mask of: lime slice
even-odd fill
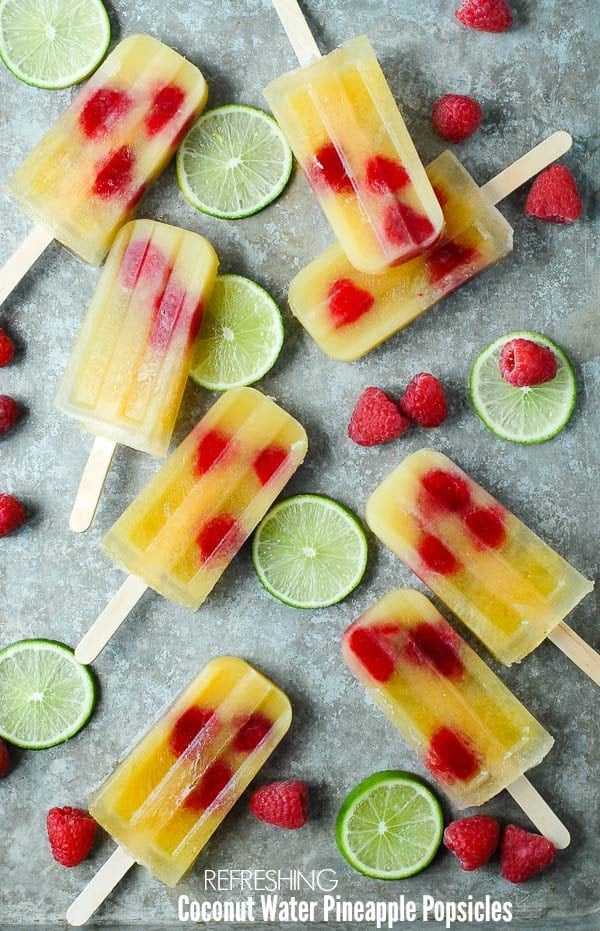
[[[272,297],[261,287],[251,280],[230,274],[217,277],[210,301],[205,311],[195,350],[190,373],[193,379],[209,390],[221,391],[254,383],[264,376],[273,366],[282,348],[284,332],[280,311]]]
[[[261,110],[238,104],[224,106],[203,114],[189,132],[177,154],[177,174],[179,186],[187,200],[200,211],[221,219],[239,219],[255,214],[276,199],[286,186],[292,170],[292,153],[274,118]]]
[[[0,56],[10,71],[23,82],[43,89],[60,89],[81,82],[95,70],[106,53],[110,39],[110,22],[105,8],[100,0],[0,0]]]
[[[384,771],[373,774],[356,786],[347,797],[340,808],[336,822],[336,841],[340,851],[350,865],[360,873],[377,879],[394,880],[408,878],[420,872],[431,863],[442,841],[443,829],[443,814],[438,800],[423,782],[411,774],[400,771]]]
[[[71,649],[57,642],[43,639],[28,639],[11,644],[0,651],[0,737],[17,746],[30,749],[42,749],[54,746],[74,736],[89,720],[95,704],[95,684],[90,671],[77,662]]]
[[[274,507],[265,517],[257,528],[253,541],[253,560],[255,569],[261,582],[270,594],[288,605],[298,608],[321,608],[340,602],[354,590],[363,578],[367,561],[367,541],[363,530],[356,516],[334,500],[320,495],[306,494],[285,499]]]
[[[574,410],[577,389],[575,375],[572,365],[563,350],[550,339],[538,333],[525,331],[513,333],[500,337],[484,349],[475,360],[470,377],[470,395],[474,409],[485,425],[498,437],[520,444],[537,444],[555,437],[566,425]],[[551,381],[531,387],[514,387],[505,381],[500,373],[499,360],[503,346],[509,341],[517,338],[529,339],[551,349],[557,358],[558,364],[556,376]]]

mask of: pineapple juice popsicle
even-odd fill
[[[399,556],[472,631],[498,660],[507,665],[520,661],[549,636],[554,639],[564,618],[593,588],[593,584],[529,529],[446,456],[434,450],[423,449],[410,455],[378,487],[368,501],[366,510],[367,522],[376,535]],[[595,676],[599,675],[598,656],[581,641],[596,664]]]
[[[430,248],[442,232],[443,214],[367,36],[361,36],[303,68],[281,77],[269,84],[264,93],[349,261],[354,267],[366,273],[381,274],[392,265],[404,262]]]
[[[69,909],[66,919],[75,926],[84,923],[135,861],[145,866],[155,877],[171,887],[178,883],[193,865],[200,852],[289,729],[292,713],[287,695],[245,661],[236,657],[220,657],[208,663],[98,790],[89,805],[91,815],[121,845]]]
[[[120,227],[128,220],[146,189],[163,170],[191,124],[203,109],[207,98],[207,85],[199,70],[175,51],[148,35],[133,35],[120,42],[54,125],[46,134],[9,180],[7,187],[20,206],[37,224],[28,238],[0,272],[0,303],[6,297],[53,238],[93,265],[100,265]]]
[[[444,619],[424,595],[414,590],[398,590],[389,593],[348,628],[343,636],[342,651],[347,664],[459,809],[482,804],[505,788],[509,790],[516,783],[515,798],[524,773],[543,759],[554,744],[553,739],[537,721]],[[543,831],[551,831],[561,847],[568,843],[568,833],[552,813],[553,825],[542,799],[539,810],[527,812]]]

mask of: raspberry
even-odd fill
[[[575,179],[567,167],[560,165],[553,165],[541,172],[534,181],[528,195],[525,205],[526,214],[549,222],[560,223],[568,223],[577,221],[581,215],[582,203]]]
[[[429,240],[435,231],[429,218],[405,204],[398,202],[386,208],[383,214],[383,226],[385,235],[390,242],[397,245],[413,242],[419,244]]]
[[[461,566],[453,554],[438,538],[433,535],[425,535],[419,544],[417,550],[420,558],[427,569],[438,574],[445,575],[450,575],[457,571]]]
[[[26,518],[26,510],[24,506],[18,499],[11,495],[7,494],[0,494],[0,538],[8,535],[22,525]]]
[[[6,776],[10,768],[10,759],[9,755],[8,750],[4,742],[0,738],[0,779]]]
[[[538,385],[552,380],[556,375],[558,365],[556,357],[550,348],[528,339],[518,338],[508,341],[502,348],[499,361],[500,372],[504,380],[516,387],[524,387]]]
[[[457,650],[457,643],[455,634],[448,625],[425,622],[421,622],[406,632],[407,640],[405,648],[405,654],[408,660],[415,665],[420,666],[432,665],[439,674],[450,679],[460,679],[463,672],[463,665]]]
[[[394,160],[382,155],[375,155],[368,160],[365,170],[365,186],[368,191],[375,194],[397,193],[410,183],[410,177],[404,166]]]
[[[482,119],[482,111],[478,102],[468,96],[455,94],[447,94],[438,99],[434,104],[432,112],[432,122],[438,134],[444,139],[450,142],[459,143],[470,137],[478,128]]]
[[[18,404],[12,397],[5,395],[0,395],[0,436],[6,433],[14,427],[20,416],[20,408]]]
[[[158,90],[153,97],[151,109],[145,120],[145,124],[146,130],[149,136],[153,136],[162,130],[173,118],[178,112],[182,106],[185,100],[185,94],[183,90],[176,85],[166,85]]]
[[[458,857],[463,870],[468,871],[477,869],[488,862],[496,850],[500,835],[500,826],[495,818],[485,815],[476,815],[451,822],[445,829],[443,839],[444,845]]]
[[[503,878],[513,883],[521,883],[526,881],[549,866],[555,858],[556,848],[552,842],[537,834],[532,833],[513,825],[508,825],[505,829],[502,839],[500,852],[501,870]]]
[[[184,712],[180,716],[176,721],[170,736],[170,745],[173,753],[176,757],[180,757],[194,741],[198,735],[211,720],[211,726],[216,723],[216,718],[212,721],[214,714],[214,710],[209,708],[202,708],[198,706],[191,706]]]
[[[255,749],[263,740],[273,726],[273,722],[264,714],[258,712],[251,715],[241,726],[236,734],[232,745],[234,750],[241,753],[248,753]]]
[[[13,342],[3,329],[0,327],[0,367],[3,367],[7,365],[13,360],[15,351]]]
[[[379,682],[385,682],[392,678],[395,672],[396,664],[388,645],[389,637],[397,633],[397,627],[393,625],[378,624],[366,627],[359,626],[351,627],[345,637],[351,650],[373,679]]]
[[[353,323],[370,310],[376,299],[367,291],[359,287],[349,278],[342,278],[333,282],[328,293],[328,305],[335,326],[339,327]]]
[[[79,118],[80,125],[83,132],[90,139],[100,139],[112,132],[123,119],[134,103],[129,95],[123,91],[109,88],[100,88],[88,98],[81,111]]]
[[[200,531],[197,537],[197,543],[201,553],[201,561],[206,563],[210,558],[231,556],[235,553],[243,541],[241,529],[236,520],[232,515],[225,513],[217,515],[209,520]]]
[[[489,508],[477,508],[468,513],[464,519],[467,526],[470,531],[477,539],[483,545],[490,548],[499,548],[504,542],[506,534],[502,513],[499,509],[493,507]]]
[[[262,486],[267,484],[275,474],[282,466],[288,457],[288,450],[276,445],[272,445],[265,448],[258,454],[254,460],[253,465],[254,470]]]
[[[185,807],[198,812],[205,810],[211,806],[229,783],[233,777],[233,772],[227,764],[218,759],[206,769],[198,785],[186,797],[184,803]]]
[[[202,475],[211,469],[223,456],[231,441],[230,437],[218,430],[214,429],[204,434],[199,441],[194,460],[194,467],[197,474]]]
[[[251,796],[249,804],[251,812],[260,820],[278,827],[288,829],[297,829],[302,827],[308,819],[308,789],[304,782],[297,780],[285,780],[271,783],[258,788]]]
[[[505,0],[463,0],[462,6],[455,12],[455,16],[460,23],[466,27],[481,31],[493,33],[500,33],[509,29],[513,21],[511,10]]]
[[[372,446],[387,442],[403,435],[410,425],[410,421],[402,414],[396,402],[380,389],[376,387],[367,387],[359,398],[352,414],[348,429],[348,436],[356,443],[363,446]]]
[[[90,852],[94,841],[96,829],[96,822],[87,812],[67,806],[62,808],[54,807],[48,812],[46,823],[49,842],[54,859],[62,865],[68,867],[75,867],[86,858]]]
[[[351,178],[347,173],[338,151],[333,143],[328,143],[321,147],[315,154],[311,166],[308,171],[309,179],[316,188],[326,186],[337,193],[349,193],[354,190]]]
[[[454,289],[473,272],[469,270],[477,256],[477,251],[473,247],[465,246],[455,241],[449,241],[434,248],[425,259],[430,279],[433,284],[437,284],[454,274],[454,278],[451,282],[445,281],[446,289],[450,283]]]
[[[453,784],[459,781],[465,781],[474,777],[480,768],[480,762],[475,750],[466,736],[446,726],[442,726],[431,737],[425,764],[432,773],[443,782]]]
[[[421,483],[426,490],[438,504],[452,512],[459,512],[470,503],[470,494],[468,482],[461,476],[443,469],[431,469],[421,477]]]
[[[135,163],[135,157],[132,149],[126,145],[110,153],[104,161],[100,163],[92,189],[93,193],[103,200],[109,200],[114,197],[123,198],[130,187],[132,182]]]
[[[422,427],[431,428],[439,426],[447,417],[447,404],[444,390],[440,382],[431,373],[417,373],[409,383],[399,403],[400,410],[411,420]]]

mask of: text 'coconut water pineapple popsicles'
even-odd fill
[[[120,227],[127,221],[146,189],[164,168],[193,121],[203,109],[207,98],[207,85],[199,70],[175,51],[148,35],[135,35],[122,40],[9,180],[8,189],[25,212],[38,224],[14,256],[0,272],[0,301],[4,300],[53,237],[92,265],[100,264]]]
[[[273,401],[254,388],[238,388],[223,394],[106,535],[102,545],[110,557],[132,574],[74,651],[80,662],[92,662],[148,587],[192,610],[198,609],[236,554],[302,462],[307,452],[307,436],[302,426]]]
[[[264,93],[348,259],[354,267],[368,273],[378,274],[425,251],[438,239],[443,227],[443,214],[368,38],[361,36],[302,68],[277,79],[267,86]],[[294,42],[294,31],[285,24],[289,4],[274,3],[302,64],[306,64],[301,46]]]
[[[135,220],[122,227],[113,245],[56,396],[55,407],[79,421],[83,428],[97,435],[71,519],[72,530],[85,530],[91,522],[116,443],[121,443],[159,457],[166,455],[185,387],[198,329],[217,274],[218,258],[209,242],[196,233],[149,220]]]
[[[344,632],[341,650],[349,667],[388,716],[446,793],[459,809],[482,804],[506,787],[538,826],[560,847],[569,843],[568,832],[524,776],[525,771],[541,762],[553,745],[553,739],[492,671],[444,619],[424,595],[414,590],[391,591]]]
[[[291,282],[288,298],[291,310],[324,353],[336,360],[352,361],[362,357],[467,281],[511,252],[513,241],[512,228],[494,205],[570,148],[572,141],[568,133],[557,131],[486,184],[480,188],[450,150],[444,152],[427,167],[427,174],[444,211],[445,225],[440,241],[425,253],[379,275],[366,274],[353,267],[340,245],[336,243],[299,272]]]
[[[220,657],[209,662],[93,796],[89,809],[94,818],[121,845],[69,909],[66,919],[73,925],[84,924],[135,861],[146,866],[156,878],[173,887],[189,871],[200,852],[289,729],[292,713],[288,697],[274,684],[239,657]]]
[[[563,619],[593,588],[593,584],[529,529],[446,456],[434,450],[424,449],[410,455],[378,487],[368,501],[366,510],[367,522],[375,534],[400,557],[471,630],[505,666],[520,661],[548,636],[600,685],[600,657],[563,623]]]

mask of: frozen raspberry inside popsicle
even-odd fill
[[[395,245],[401,245],[407,243],[421,244],[430,238],[434,232],[434,228],[430,220],[424,215],[419,213],[409,206],[401,203],[395,203],[385,208],[383,215],[383,227],[386,238]]]
[[[276,445],[270,445],[259,452],[255,458],[253,464],[254,470],[261,484],[266,485],[282,465],[288,457],[288,451]]]
[[[195,706],[191,706],[179,716],[174,725],[170,737],[170,745],[173,752],[176,757],[180,757],[187,749],[214,716],[214,709]]]
[[[149,338],[151,344],[155,350],[162,352],[167,348],[177,325],[187,296],[186,290],[175,281],[169,279],[163,294],[157,295],[154,305],[154,313]],[[173,270],[169,268],[168,275]]]
[[[459,569],[459,563],[453,554],[438,538],[430,534],[428,534],[423,537],[418,546],[418,554],[422,562],[426,568],[438,574],[445,575],[451,575]]]
[[[450,783],[467,780],[475,776],[481,765],[477,754],[467,737],[448,727],[442,726],[432,735],[427,755],[424,762],[428,769],[441,781]]]
[[[503,545],[506,536],[506,532],[502,513],[498,507],[491,507],[489,508],[478,508],[471,511],[464,518],[465,523],[469,530],[477,539],[480,543],[489,548],[497,548]]]
[[[410,183],[410,176],[402,164],[395,160],[381,155],[377,155],[370,158],[367,162],[365,170],[365,187],[369,192],[377,194],[397,193]]]
[[[132,100],[126,92],[105,87],[97,89],[86,101],[80,113],[79,120],[82,131],[89,139],[100,139],[110,133],[119,123],[132,107]]]
[[[272,727],[274,723],[260,711],[253,714],[242,724],[237,732],[233,741],[233,749],[242,753],[251,752],[260,744]]]
[[[350,629],[347,635],[350,648],[357,658],[369,673],[373,679],[379,682],[385,682],[391,679],[394,675],[396,663],[388,638],[397,634],[398,629],[396,625],[379,624],[366,627],[358,626]]]
[[[185,799],[185,807],[195,811],[202,811],[210,807],[233,777],[233,772],[229,766],[220,760],[216,760],[206,770],[202,777],[198,786],[189,793]]]
[[[460,476],[442,469],[431,469],[421,477],[421,484],[438,505],[452,512],[460,511],[470,503],[470,493],[468,483]]]
[[[353,191],[353,185],[334,143],[328,143],[321,147],[315,154],[308,170],[309,179],[315,187],[327,187],[337,193],[347,193]]]
[[[476,258],[477,252],[473,247],[464,246],[454,241],[449,241],[435,248],[427,259],[427,264],[431,281],[435,283],[441,281],[456,270],[472,264]]]
[[[109,155],[99,166],[92,188],[93,193],[104,200],[120,197],[121,198],[127,193],[132,183],[135,158],[133,152],[129,146],[124,146]]]
[[[213,429],[204,434],[201,438],[197,448],[194,463],[196,474],[202,475],[208,471],[221,459],[231,443],[231,438],[226,434],[219,430]]]
[[[151,108],[145,120],[145,127],[148,135],[153,136],[162,130],[174,117],[183,105],[185,98],[185,93],[179,86],[170,84],[162,87],[154,94],[152,101]]]
[[[415,665],[422,666],[429,664],[433,666],[439,674],[451,679],[459,679],[463,671],[463,665],[457,651],[457,640],[453,635],[453,631],[445,625],[423,622],[407,630],[407,641],[404,652],[407,659]]]
[[[335,281],[331,284],[328,294],[328,306],[336,327],[347,325],[355,322],[372,308],[375,302],[374,296],[364,289],[357,286],[348,278],[343,278]]]
[[[131,290],[140,282],[154,284],[159,277],[163,275],[167,264],[167,259],[163,252],[148,240],[134,239],[128,245],[123,256],[119,272],[120,280],[124,287]]]
[[[240,528],[236,520],[232,515],[224,513],[211,518],[201,529],[197,537],[197,543],[200,550],[202,563],[217,556],[223,557],[235,553],[243,539]]]

